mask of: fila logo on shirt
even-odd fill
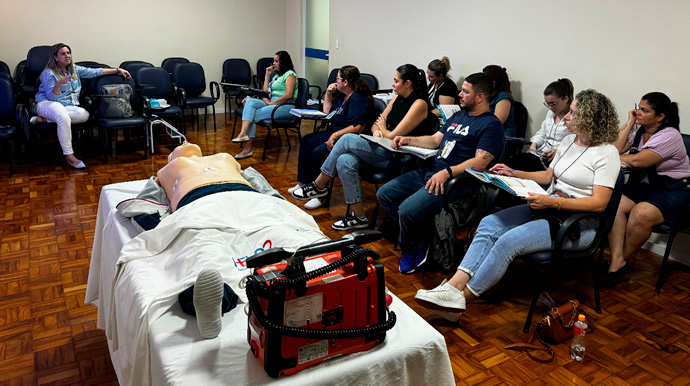
[[[456,123],[452,123],[450,129],[454,131],[454,134],[459,135],[466,136],[468,133],[470,128],[469,125],[463,126]]]

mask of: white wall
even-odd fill
[[[528,135],[535,133],[547,112],[542,104],[544,87],[559,77],[567,77],[573,81],[576,92],[586,88],[594,88],[610,97],[617,107],[621,120],[625,120],[627,113],[645,92],[662,91],[680,104],[682,132],[690,133],[690,95],[685,75],[690,61],[690,27],[686,21],[690,11],[690,2],[678,0],[655,2],[636,0],[589,0],[573,1],[533,0],[529,1],[497,0],[486,2],[462,0],[354,0],[342,1],[330,0],[330,69],[353,63],[362,71],[375,74],[383,88],[390,84],[395,67],[405,63],[412,63],[424,69],[432,59],[448,56],[454,69],[449,73],[457,81],[468,74],[481,71],[486,64],[498,64],[506,68],[511,78],[514,97],[525,104],[530,114]],[[690,251],[690,238],[682,234],[674,244],[674,256],[681,258]],[[336,38],[340,44],[339,49],[334,48]],[[665,246],[665,237],[661,237],[659,243]]]
[[[229,58],[243,58],[248,60],[254,73],[257,59],[273,55],[276,51],[285,49],[289,41],[299,41],[301,18],[289,17],[289,5],[301,0],[251,0],[199,0],[195,1],[175,0],[122,0],[118,1],[76,0],[65,2],[50,0],[0,0],[0,60],[5,61],[13,70],[18,62],[26,58],[27,51],[34,46],[63,42],[71,46],[75,61],[92,60],[115,66],[126,60],[146,60],[159,67],[164,57],[183,56],[204,66],[207,81],[220,81],[223,61]],[[218,104],[221,112],[223,104],[221,99]],[[294,51],[293,58],[299,57],[298,52]],[[293,25],[299,23],[296,30]]]

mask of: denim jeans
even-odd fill
[[[278,106],[274,105],[269,105],[262,100],[257,98],[247,98],[243,107],[242,120],[252,122],[248,131],[248,137],[255,138],[256,132],[256,123],[264,119],[270,119],[272,112]],[[274,117],[283,119],[292,117],[289,111],[295,105],[286,105],[279,108]],[[273,101],[279,98],[279,96],[275,96],[270,100]]]
[[[530,253],[551,249],[552,241],[547,219],[532,220],[532,214],[527,204],[509,208],[484,218],[477,229],[475,236],[458,269],[468,274],[471,278],[466,286],[474,296],[480,296],[500,280],[515,257]],[[574,242],[567,238],[564,244],[564,249],[580,249],[586,247],[591,243],[595,236],[596,220],[580,222],[581,235],[578,241]]]
[[[321,171],[325,174],[331,177],[335,177],[336,171],[341,181],[346,199],[346,203],[351,204],[362,202],[364,198],[359,176],[359,168],[366,167],[385,169],[389,168],[399,162],[394,153],[386,150],[380,146],[365,139],[356,134],[346,134],[338,140],[321,167]]]
[[[300,145],[298,164],[298,174],[297,179],[299,183],[307,184],[315,180],[319,173],[320,169],[330,152],[325,143],[333,133],[331,130],[308,134],[303,136]]]
[[[388,215],[400,225],[400,235],[399,239],[402,252],[407,253],[413,253],[424,252],[429,245],[434,229],[434,216],[442,211],[443,203],[443,195],[430,193],[425,188],[426,181],[435,173],[431,169],[421,168],[404,174],[387,183],[378,190],[377,199]],[[455,190],[454,196],[448,198],[452,201],[461,197],[468,197],[477,191],[477,185],[472,183]]]

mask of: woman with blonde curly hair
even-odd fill
[[[558,210],[578,212],[582,211],[603,212],[607,205],[620,172],[620,159],[616,147],[612,144],[618,137],[618,120],[615,107],[607,97],[593,90],[586,90],[577,94],[565,118],[568,129],[574,134],[564,138],[550,167],[546,171],[531,172],[513,171],[504,164],[495,165],[491,170],[501,174],[530,179],[544,185],[550,184],[548,195],[532,194],[524,199],[528,204],[509,208],[484,218],[477,229],[476,235],[455,275],[448,281],[431,290],[419,290],[415,298],[418,304],[451,321],[457,321],[466,307],[466,301],[478,297],[498,282],[515,256],[551,249],[553,230],[546,219],[535,218],[531,210],[552,208]],[[582,220],[580,224],[580,234],[566,240],[564,249],[580,249],[590,244],[595,235],[596,220]]]

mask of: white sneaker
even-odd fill
[[[193,301],[195,309],[198,328],[203,337],[209,339],[215,338],[220,332],[222,328],[221,312],[224,288],[224,282],[218,270],[212,269],[203,269],[199,274],[195,284],[193,295]]]
[[[305,204],[304,208],[308,210],[317,209],[321,207],[325,202],[325,198],[321,198],[317,197],[312,199]]]
[[[304,186],[306,184],[301,183],[297,183],[294,187],[288,189],[287,192],[292,195],[292,194],[295,190],[300,188]]]
[[[463,292],[451,285],[445,282],[435,288],[430,290],[419,290],[415,296],[416,303],[439,315],[450,321],[457,321],[462,313],[466,308],[466,303]]]

